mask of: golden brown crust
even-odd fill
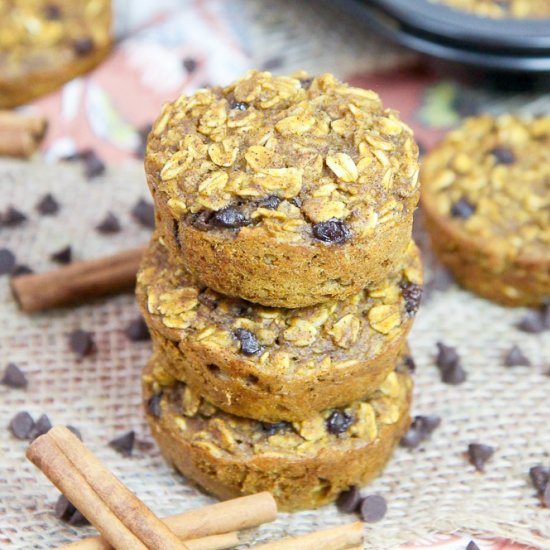
[[[10,108],[22,104],[56,89],[65,82],[92,69],[107,55],[111,46],[111,0],[87,0],[83,2],[75,2],[71,0],[8,0],[0,4],[0,108]]]
[[[188,274],[168,263],[165,248],[153,238],[138,275],[137,298],[157,349],[164,354],[167,369],[178,379],[183,380],[217,406],[230,413],[266,421],[298,420],[310,417],[319,410],[333,406],[339,406],[373,392],[393,368],[410,329],[420,299],[422,279],[419,253],[412,242],[399,270],[377,288],[357,293],[347,300],[292,310],[259,306],[237,299],[228,298],[196,285]],[[238,335],[242,330],[257,349],[244,349]]]
[[[165,458],[182,473],[219,498],[226,499],[267,490],[272,492],[282,510],[293,510],[318,507],[335,499],[341,491],[352,485],[363,485],[378,475],[390,457],[394,446],[409,426],[409,411],[412,382],[408,374],[402,371],[392,373],[379,392],[368,401],[354,402],[344,409],[326,411],[310,421],[283,425],[263,425],[255,421],[228,415],[189,394],[184,385],[170,380],[158,358],[154,357],[144,372],[144,405],[152,432]],[[345,429],[335,429],[335,414],[346,423]]]

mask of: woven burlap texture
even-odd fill
[[[543,548],[550,545],[550,510],[541,508],[527,477],[528,468],[538,463],[550,463],[550,420],[549,378],[543,374],[550,357],[549,335],[526,335],[513,327],[525,311],[507,310],[453,288],[445,292],[435,292],[420,312],[410,340],[417,366],[414,412],[439,414],[444,420],[432,439],[413,451],[398,448],[384,475],[364,490],[368,493],[381,493],[390,504],[386,519],[366,529],[368,548],[384,548],[438,532],[464,531],[478,534],[501,535]],[[31,316],[20,313],[11,296],[7,276],[0,277],[0,343],[2,368],[10,361],[19,365],[30,378],[27,391],[0,387],[0,423],[4,432],[0,440],[0,545],[16,548],[51,548],[93,533],[93,528],[70,528],[53,517],[53,507],[59,493],[24,457],[26,442],[18,441],[4,428],[16,412],[27,409],[34,417],[46,412],[55,424],[73,424],[81,430],[86,444],[148,505],[161,516],[201,506],[213,501],[165,465],[150,437],[140,406],[140,373],[151,352],[149,343],[130,343],[123,332],[138,311],[131,294]],[[0,212],[12,204],[25,212],[30,219],[21,227],[0,230],[0,243],[16,252],[18,262],[39,271],[55,268],[48,258],[51,253],[70,243],[76,259],[96,257],[148,241],[149,232],[134,221],[129,212],[138,198],[148,196],[140,163],[109,170],[106,175],[88,183],[81,175],[81,166],[52,166],[3,160],[0,164]],[[352,520],[329,506],[320,510],[281,515],[276,523],[259,528],[253,539],[257,542],[343,523]],[[458,348],[469,376],[467,382],[455,388],[441,383],[433,359],[438,339]],[[94,332],[98,352],[80,360],[68,348],[68,332],[79,327]],[[484,474],[476,472],[463,456],[469,442],[492,444],[497,449]],[[132,428],[140,442],[131,458],[123,458],[107,446],[108,441]],[[534,364],[531,368],[502,366],[502,355],[516,342]],[[119,215],[123,231],[113,236],[100,235],[93,229],[109,210]],[[40,216],[33,206],[48,191],[62,204],[57,216]]]

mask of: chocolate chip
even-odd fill
[[[104,173],[106,168],[104,163],[97,155],[94,150],[89,149],[82,152],[82,158],[84,161],[84,171],[86,178],[91,179],[99,176]]]
[[[360,506],[360,513],[364,522],[368,523],[372,523],[382,520],[387,511],[387,504],[385,499],[379,495],[370,495],[362,499]]]
[[[417,448],[425,439],[422,433],[412,427],[411,427],[400,440],[400,445],[405,448],[412,449]]]
[[[240,350],[243,354],[248,355],[256,355],[261,354],[262,348],[255,336],[252,332],[248,330],[243,328],[239,328],[234,331],[234,335],[240,342]]]
[[[353,485],[346,490],[341,492],[336,501],[336,505],[339,511],[343,513],[351,513],[355,512],[358,508],[360,504],[361,500],[361,496],[359,488],[357,486]]]
[[[155,220],[154,207],[152,203],[143,199],[140,199],[131,210],[131,214],[138,223],[145,227],[150,228],[155,228]]]
[[[531,364],[530,360],[526,357],[518,346],[514,345],[506,354],[504,358],[504,365],[508,367],[521,366],[530,366]]]
[[[247,104],[249,103],[243,102],[234,101],[230,103],[230,109],[242,111],[246,111],[249,107],[251,105]]]
[[[28,384],[27,378],[23,372],[19,368],[16,364],[12,363],[8,363],[7,365],[0,383],[8,387],[13,388],[26,388]]]
[[[69,334],[69,341],[70,349],[74,352],[81,357],[85,357],[95,351],[95,345],[92,333],[81,329],[77,329]]]
[[[59,205],[55,198],[49,193],[42,197],[42,199],[36,204],[36,209],[40,214],[45,215],[52,215],[56,214],[59,210]]]
[[[26,215],[21,212],[13,207],[9,207],[6,211],[0,218],[0,226],[7,227],[14,227],[24,223],[27,219]]]
[[[51,260],[57,263],[64,264],[69,264],[72,260],[72,251],[71,246],[67,246],[52,254],[50,257]]]
[[[190,74],[195,72],[198,66],[198,63],[195,59],[191,58],[184,58],[182,62],[182,64],[185,70]]]
[[[93,50],[94,46],[93,40],[88,37],[82,37],[77,39],[73,43],[73,48],[75,52],[78,56],[84,56],[88,54]]]
[[[263,431],[268,437],[276,434],[284,430],[288,430],[293,426],[289,422],[285,421],[281,421],[276,423],[270,423],[262,422],[261,425]]]
[[[401,287],[402,295],[405,301],[405,308],[406,312],[410,315],[415,315],[419,308],[421,302],[422,296],[422,286],[415,283],[410,282],[402,282]]]
[[[132,430],[114,439],[109,442],[109,446],[119,453],[124,456],[131,456],[133,450],[135,439],[135,432]]]
[[[20,265],[16,265],[16,266],[11,274],[13,278],[14,277],[25,275],[33,273],[33,272],[34,271],[27,266],[22,264]]]
[[[87,525],[90,523],[89,522],[81,512],[80,512],[77,508],[73,514],[72,514],[67,523],[72,526],[80,526]]]
[[[458,385],[464,382],[467,376],[461,364],[460,358],[455,349],[438,341],[437,346],[439,351],[436,359],[436,363],[441,373],[441,380],[445,383],[453,385]]]
[[[55,517],[73,526],[84,525],[89,523],[85,517],[74,506],[64,495],[60,495],[56,503],[54,511]]]
[[[531,467],[529,471],[529,475],[532,483],[538,494],[542,495],[547,487],[550,483],[550,467],[545,467],[541,465],[536,465],[538,466]]]
[[[468,219],[475,211],[475,206],[466,199],[462,198],[452,205],[451,210],[451,216],[463,219]]]
[[[301,208],[302,204],[302,199],[298,197],[291,198],[289,202],[298,208]]]
[[[408,432],[404,435],[400,442],[401,446],[412,449],[417,447],[433,433],[441,423],[441,418],[436,415],[416,415]]]
[[[232,206],[229,206],[213,213],[210,221],[214,226],[224,228],[239,228],[248,225],[250,222],[246,216],[237,208]]]
[[[300,79],[300,84],[301,88],[306,89],[306,90],[309,89],[313,81],[313,77],[308,77],[310,78]]]
[[[61,19],[61,12],[60,7],[54,4],[49,4],[45,6],[44,11],[45,18],[49,20],[57,20]]]
[[[118,218],[111,212],[108,212],[105,217],[96,227],[97,231],[102,234],[112,234],[120,232],[121,228]]]
[[[132,321],[130,323],[124,332],[129,340],[135,342],[142,341],[146,341],[151,339],[149,331],[143,317],[140,316]]]
[[[520,321],[517,326],[518,329],[524,332],[534,334],[542,333],[550,327],[546,326],[546,320],[544,316],[542,311],[531,311],[523,317]]]
[[[34,422],[32,418],[28,412],[24,411],[18,413],[14,416],[10,422],[9,427],[12,433],[17,439],[24,440],[29,439],[29,436],[34,426]]]
[[[466,550],[480,550],[479,546],[473,541],[470,541],[466,547]]]
[[[468,455],[470,463],[474,466],[477,471],[483,472],[486,462],[491,458],[495,451],[495,449],[489,445],[476,443],[471,443],[468,447]]]
[[[71,425],[67,425],[66,428],[70,431],[81,441],[83,440],[81,433],[79,429]]]
[[[271,195],[267,197],[262,199],[257,202],[257,206],[260,207],[268,209],[277,209],[280,204],[282,201],[278,196],[274,195]]]
[[[150,397],[147,402],[147,410],[149,414],[157,418],[161,418],[161,408],[162,392]]]
[[[405,365],[410,373],[414,373],[416,369],[416,364],[412,356],[408,355],[402,358]]]
[[[352,235],[351,231],[345,223],[340,220],[335,218],[332,218],[327,221],[322,222],[312,225],[313,236],[320,241],[327,243],[333,243],[338,244],[343,243],[350,239]]]
[[[33,440],[46,433],[52,428],[51,422],[48,416],[43,413],[35,423],[28,436],[29,439]]]
[[[13,273],[16,266],[16,259],[14,254],[10,250],[6,248],[2,248],[0,251],[0,275],[9,274]]]
[[[498,146],[493,149],[489,152],[493,155],[497,164],[509,165],[515,163],[516,158],[515,157],[514,152],[510,149],[506,147],[502,146]]]
[[[460,385],[467,379],[467,375],[459,361],[458,363],[451,367],[441,372],[441,380],[445,383],[451,385]]]
[[[326,427],[328,432],[332,434],[337,435],[343,433],[354,423],[355,419],[353,416],[339,409],[335,409],[326,420]]]

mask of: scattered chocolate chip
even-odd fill
[[[135,439],[135,432],[132,430],[114,439],[109,442],[109,446],[119,453],[124,456],[131,456],[133,450]]]
[[[491,458],[495,451],[495,449],[489,445],[476,443],[471,443],[468,447],[468,455],[470,463],[474,466],[477,471],[483,472],[486,462]]]
[[[143,199],[140,199],[131,210],[131,214],[138,223],[145,227],[150,228],[155,228],[155,220],[154,207],[152,203]]]
[[[353,416],[339,409],[335,409],[330,415],[326,421],[327,431],[332,434],[337,435],[343,433],[354,423],[355,419]]]
[[[282,201],[278,196],[274,195],[270,195],[270,196],[260,200],[257,202],[257,206],[260,207],[268,209],[277,209],[280,204]]]
[[[541,499],[541,503],[544,507],[549,508],[550,508],[550,482],[546,487],[542,495]]]
[[[69,334],[69,341],[70,349],[74,352],[81,357],[85,357],[95,351],[95,345],[92,333],[81,329],[77,329]]]
[[[360,513],[364,522],[368,523],[372,523],[382,520],[387,511],[387,504],[385,499],[379,495],[369,495],[362,499],[360,506]]]
[[[99,176],[105,172],[106,167],[104,163],[97,155],[94,150],[89,149],[82,152],[81,156],[84,162],[84,172],[87,179],[92,179]]]
[[[9,428],[12,433],[17,439],[24,440],[29,439],[29,436],[34,426],[34,422],[32,418],[28,412],[24,411],[16,414],[12,419],[9,424]]]
[[[52,254],[49,258],[53,261],[62,264],[69,264],[72,260],[72,250],[70,245],[69,245]]]
[[[544,311],[529,311],[520,321],[517,326],[518,329],[522,331],[527,333],[536,334],[541,333],[550,328],[547,325],[546,320],[544,315]]]
[[[313,77],[308,77],[310,78],[300,79],[300,82],[301,88],[306,89],[306,90],[309,89],[313,81]]]
[[[437,343],[438,350],[438,354],[436,359],[436,363],[441,373],[441,380],[445,383],[452,385],[458,385],[462,383],[466,380],[467,375],[461,364],[460,358],[455,348],[446,345],[440,342]]]
[[[56,214],[59,210],[59,205],[55,198],[54,198],[52,194],[48,193],[36,204],[36,209],[40,214],[45,215],[52,215]]]
[[[22,264],[20,265],[16,265],[16,266],[11,274],[13,278],[14,277],[25,275],[33,273],[33,272],[34,271],[27,266]]]
[[[66,428],[70,431],[81,441],[83,440],[81,433],[79,429],[71,425],[67,425]]]
[[[424,440],[423,434],[417,430],[411,427],[400,440],[400,446],[405,448],[412,449],[417,448]]]
[[[332,218],[327,221],[322,222],[312,225],[313,236],[322,242],[339,244],[345,242],[351,238],[351,231],[345,223],[340,220],[335,218]]]
[[[147,124],[137,130],[139,141],[135,153],[138,158],[144,158],[146,150],[147,144],[148,136],[152,128],[152,124]]]
[[[161,418],[161,408],[162,392],[151,396],[147,402],[147,409],[148,413],[157,418]]]
[[[125,331],[126,336],[129,340],[134,342],[151,340],[150,333],[144,320],[141,316],[131,321]]]
[[[73,526],[84,525],[89,523],[86,519],[62,493],[56,503],[54,511],[55,517]]]
[[[80,526],[87,525],[90,523],[89,522],[81,512],[80,512],[77,508],[73,514],[72,514],[67,523],[72,526]]]
[[[441,423],[441,418],[436,415],[416,415],[407,433],[401,438],[400,445],[406,448],[412,449],[417,447],[430,436]]]
[[[250,222],[246,216],[237,208],[232,206],[226,207],[213,213],[210,221],[214,226],[224,228],[239,228],[248,225]]]
[[[466,547],[466,550],[480,550],[479,546],[473,541],[470,541]]]
[[[243,354],[248,355],[256,355],[261,354],[262,348],[256,337],[252,332],[248,330],[243,328],[239,328],[234,331],[234,335],[240,342],[240,350]]]
[[[111,212],[108,212],[105,217],[96,227],[97,231],[102,234],[112,234],[120,232],[121,228],[118,218]]]
[[[358,487],[353,485],[346,490],[341,492],[336,501],[336,505],[339,511],[343,513],[351,513],[355,512],[358,508],[360,504],[361,500],[361,496],[360,491]]]
[[[298,208],[301,208],[302,204],[302,199],[298,197],[291,198],[289,202]]]
[[[7,365],[0,383],[8,387],[13,388],[26,388],[28,384],[27,378],[23,372],[19,368],[16,364],[12,363],[8,363]]]
[[[84,56],[88,54],[93,50],[94,46],[93,40],[88,37],[82,37],[77,39],[73,43],[73,48],[75,52],[78,56]]]
[[[285,421],[281,421],[276,423],[270,423],[262,422],[261,425],[263,431],[268,437],[276,434],[284,430],[289,430],[292,426],[289,422]]]
[[[21,212],[13,207],[9,207],[6,211],[0,218],[0,226],[5,227],[14,227],[24,223],[27,219],[26,215]]]
[[[410,373],[414,373],[416,370],[416,364],[412,356],[408,355],[403,358],[403,361],[405,365]]]
[[[475,206],[466,199],[462,198],[452,205],[451,210],[451,216],[463,219],[468,219],[475,211]]]
[[[419,308],[421,302],[422,296],[422,286],[415,283],[410,282],[402,282],[401,287],[402,295],[405,301],[405,308],[406,312],[410,315],[415,315]]]
[[[513,151],[506,147],[502,146],[498,146],[493,149],[489,152],[493,155],[497,164],[509,165],[514,163],[516,159]]]
[[[195,59],[191,58],[184,58],[182,62],[182,64],[187,73],[191,74],[195,72],[198,66],[198,62]]]
[[[538,494],[542,495],[547,487],[550,483],[550,467],[545,467],[541,465],[536,465],[538,466],[531,467],[529,471],[529,475],[532,483]]]
[[[235,110],[244,111],[248,109],[250,105],[248,103],[244,102],[243,102],[234,101],[230,103],[230,108]]]
[[[504,357],[504,365],[508,367],[523,366],[530,366],[531,364],[530,360],[526,357],[518,346],[514,345],[506,354]]]
[[[0,251],[0,275],[9,274],[13,273],[16,266],[16,259],[14,254],[10,250],[6,248],[2,248]]]
[[[28,436],[29,439],[33,440],[46,433],[52,428],[51,422],[48,416],[43,413],[35,423]]]
[[[192,215],[190,219],[191,221],[191,225],[197,229],[201,231],[206,231],[210,230],[212,226],[211,226],[210,222],[213,214],[211,211],[204,210]]]

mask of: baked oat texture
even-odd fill
[[[111,49],[111,0],[5,0],[0,3],[0,108],[9,108],[26,103],[35,98],[55,90],[65,82],[90,70],[102,60]]]
[[[411,132],[394,111],[384,108],[377,93],[344,85],[328,73],[311,79],[304,74],[288,77],[253,70],[231,85],[199,91],[165,105],[149,136],[145,164],[148,182],[155,201],[159,228],[175,262],[180,261],[196,277],[215,291],[265,305],[296,308],[352,295],[363,287],[378,284],[395,268],[410,241],[412,216],[418,200],[418,149]]]
[[[344,300],[296,309],[270,308],[221,295],[196,283],[186,271],[171,264],[165,248],[155,234],[144,256],[137,280],[137,298],[157,350],[162,354],[165,369],[225,412],[269,422],[303,420],[328,407],[340,406],[374,392],[393,368],[403,347],[420,302],[422,287],[422,273],[419,252],[412,241],[397,271],[375,288],[360,291]]]
[[[497,118],[483,116],[467,120],[463,127],[450,133],[425,159],[422,171],[422,205],[426,215],[426,223],[436,252],[462,285],[488,299],[510,306],[537,306],[550,297],[550,116],[527,121],[507,114]]]
[[[503,18],[503,17],[522,18],[546,18],[550,17],[550,2],[547,0],[431,0],[435,3],[444,4],[456,9],[463,11],[471,12],[482,17]]]
[[[408,428],[412,382],[405,366],[400,362],[396,370],[388,375],[371,399],[354,401],[342,409],[326,410],[303,422],[267,424],[226,414],[204,400],[183,383],[175,381],[164,368],[163,359],[156,355],[152,359],[143,374],[143,397],[148,422],[164,457],[185,475],[222,500],[266,490],[273,494],[281,510],[314,508],[333,501],[341,491],[352,485],[363,485],[378,475],[390,457],[394,446]]]

